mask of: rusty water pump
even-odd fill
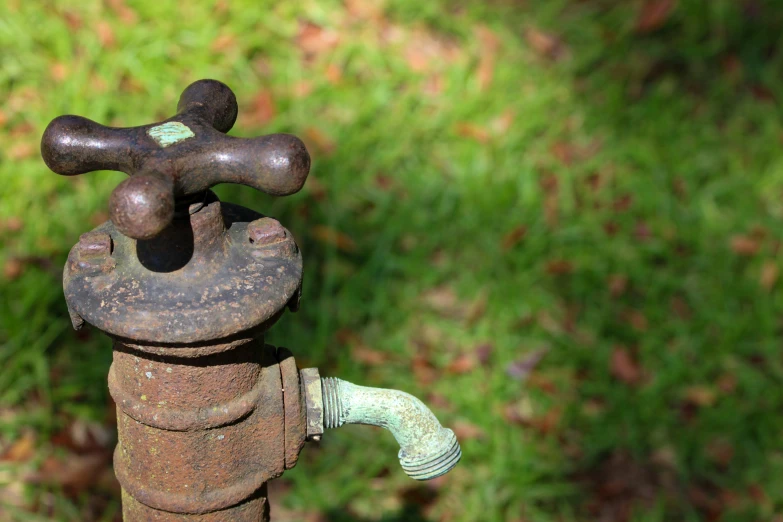
[[[310,168],[310,156],[300,139],[283,133],[248,139],[226,136],[238,116],[235,94],[220,81],[204,80],[191,84],[180,96],[176,115],[162,122],[131,128],[110,128],[78,116],[59,116],[45,129],[41,149],[46,164],[58,174],[73,175],[104,169],[122,171],[130,176],[113,191],[109,202],[111,220],[83,235],[70,253],[64,270],[64,291],[73,327],[79,330],[86,322],[105,332],[113,341],[113,360],[107,381],[117,407],[119,441],[114,456],[115,471],[122,488],[124,521],[269,521],[266,483],[294,466],[306,440],[319,440],[324,430],[348,423],[374,424],[390,429],[400,444],[399,459],[406,474],[421,481],[449,472],[462,455],[453,431],[443,428],[422,402],[404,392],[361,387],[335,378],[320,378],[317,368],[298,370],[291,351],[264,344],[264,334],[287,309],[297,311],[301,293],[302,257],[292,235],[279,222],[243,207],[221,202],[209,188],[220,183],[240,183],[276,196],[292,195],[303,186]]]

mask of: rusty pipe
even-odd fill
[[[337,428],[345,424],[361,424],[378,426],[389,430],[400,445],[398,456],[401,466],[407,475],[417,480],[429,480],[444,474],[453,468],[461,458],[461,449],[453,431],[442,426],[432,412],[419,399],[402,391],[361,386],[336,378],[321,378],[324,428]]]
[[[220,183],[240,183],[279,197],[299,191],[306,179],[311,160],[301,140],[283,133],[244,140],[226,135],[237,117],[236,97],[224,83],[203,79],[184,89],[175,115],[161,122],[130,128],[110,128],[77,116],[61,116],[50,123],[42,138],[41,153],[49,168],[68,176],[104,169],[120,170],[132,177],[115,188],[110,203],[110,221],[83,235],[68,255],[62,284],[74,329],[90,324],[113,338],[115,352],[107,383],[117,406],[118,443],[113,464],[122,489],[124,522],[159,521],[240,522],[269,521],[266,483],[295,465],[305,440],[319,440],[325,428],[350,423],[372,424],[390,429],[400,444],[399,458],[406,474],[421,481],[446,473],[462,456],[453,431],[444,428],[419,400],[403,392],[362,387],[337,379],[321,379],[316,368],[298,371],[291,351],[264,344],[264,334],[287,309],[298,310],[302,279],[302,256],[291,234],[278,221],[238,205],[224,204],[208,189]]]

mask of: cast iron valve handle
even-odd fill
[[[149,239],[160,233],[173,219],[177,202],[188,203],[219,183],[234,183],[246,185],[275,196],[295,194],[303,185],[310,169],[310,157],[303,143],[291,134],[276,134],[246,139],[226,135],[236,121],[238,109],[236,97],[229,87],[217,80],[200,80],[186,88],[179,99],[176,115],[162,122],[130,128],[111,128],[79,116],[67,115],[54,119],[44,132],[41,148],[43,158],[49,168],[61,175],[75,175],[97,170],[114,170],[124,172],[131,176],[116,187],[110,198],[110,217],[116,228],[125,235],[137,239]]]

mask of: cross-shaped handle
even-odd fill
[[[198,194],[220,183],[238,183],[277,196],[291,195],[301,189],[309,172],[310,157],[303,143],[293,135],[275,134],[249,139],[227,136],[237,117],[238,108],[235,95],[227,85],[215,80],[200,80],[187,87],[180,97],[176,115],[162,122],[130,128],[115,128],[104,126],[83,117],[68,115],[55,118],[44,132],[41,147],[43,159],[52,170],[61,175],[75,175],[97,170],[118,170],[131,176],[115,188],[110,199],[110,217],[117,229],[127,236],[138,239],[148,239],[160,233],[173,220],[175,200]]]

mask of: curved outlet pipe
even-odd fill
[[[346,424],[363,424],[379,426],[391,431],[400,446],[398,457],[405,473],[417,480],[428,480],[444,474],[453,468],[461,458],[461,449],[453,431],[442,426],[434,415],[419,399],[402,391],[359,386],[337,378],[321,378],[323,405],[323,428],[336,428]]]

